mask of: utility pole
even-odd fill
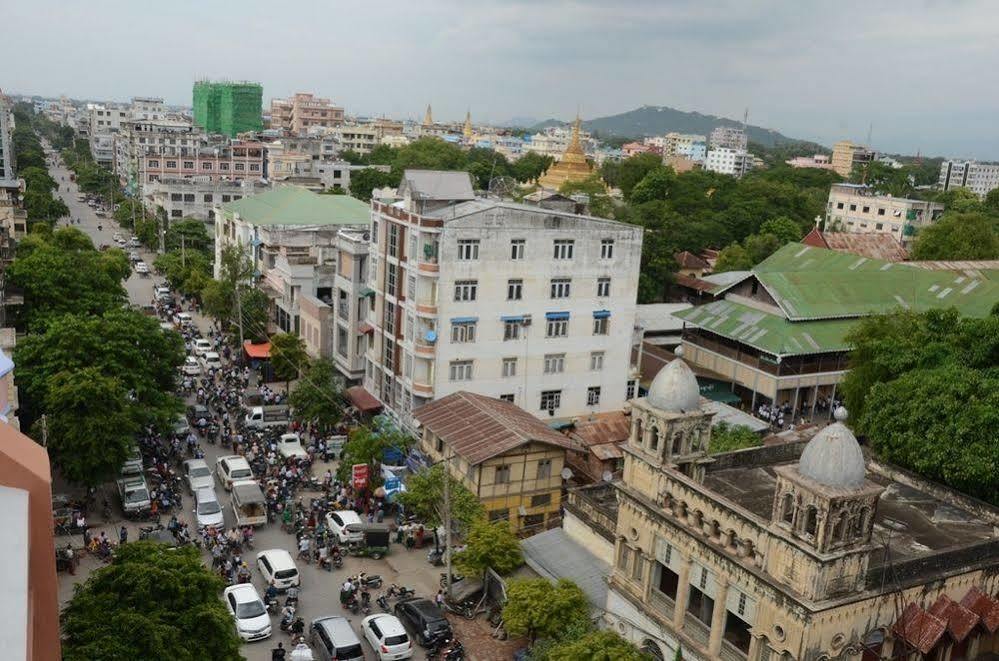
[[[241,307],[240,284],[237,280],[234,286],[237,318],[237,320],[239,331],[239,340],[240,342],[239,351],[243,351],[244,343],[244,335],[243,320]]]
[[[43,413],[41,417],[42,441],[43,447],[47,447],[47,414]]]
[[[186,268],[186,249],[185,236],[181,233],[182,253],[182,268]]]
[[[444,469],[444,491],[443,495],[444,505],[445,547],[444,551],[446,572],[445,579],[445,598],[450,600],[452,592],[452,581],[451,522],[450,483],[450,475],[449,468],[451,456],[451,450],[449,445],[446,450]]]

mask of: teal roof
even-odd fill
[[[235,212],[242,220],[255,225],[291,226],[340,225],[367,225],[370,221],[370,206],[355,198],[344,195],[321,195],[296,186],[283,186],[225,204],[222,208],[225,215],[231,217]]]

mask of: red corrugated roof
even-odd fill
[[[595,415],[593,419],[581,419],[575,423],[572,436],[586,446],[593,446],[619,442],[627,440],[630,434],[631,424],[630,416],[626,416],[622,411],[613,411]]]
[[[892,235],[877,233],[831,232],[822,232],[818,228],[814,228],[799,242],[806,245],[854,254],[872,259],[878,259],[891,262],[899,262],[907,259],[908,254],[904,247]]]
[[[941,595],[928,611],[947,622],[947,630],[956,642],[961,642],[972,631],[979,620],[978,615],[953,600],[945,595]]]
[[[689,269],[707,269],[711,267],[706,260],[688,251],[682,251],[675,254],[674,257],[680,268]]]
[[[380,401],[365,389],[361,386],[354,386],[349,388],[345,391],[348,398],[354,406],[363,412],[373,412],[381,409],[382,405]]]
[[[710,291],[716,288],[718,285],[703,280],[677,273],[675,276],[675,283],[678,285],[694,289],[700,291]]]
[[[248,357],[258,359],[266,359],[270,357],[270,342],[255,344],[248,340],[244,342],[244,350]]]
[[[929,613],[914,603],[910,603],[892,627],[893,632],[911,646],[924,654],[928,654],[939,641],[947,627],[947,623],[943,619]]]
[[[975,613],[979,617],[979,621],[985,629],[994,634],[999,628],[999,603],[994,599],[976,587],[972,587],[969,591],[960,601],[960,605]]]
[[[414,416],[422,425],[449,445],[453,451],[474,465],[531,442],[537,442],[569,449],[576,449],[571,440],[512,403],[464,391],[460,391],[427,404],[414,411]]]

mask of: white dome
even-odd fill
[[[847,417],[847,410],[840,406],[834,413],[836,422],[822,430],[808,442],[801,455],[798,466],[799,473],[826,486],[849,488],[861,486],[865,482],[866,467],[864,457],[858,441],[852,432],[844,423]]]
[[[661,369],[652,382],[645,399],[647,403],[656,408],[664,411],[676,413],[694,411],[699,409],[700,401],[700,390],[695,376],[689,367],[682,359],[682,350],[678,349],[676,353],[676,358]]]

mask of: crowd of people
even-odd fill
[[[757,408],[756,413],[758,418],[769,423],[772,431],[778,432],[794,428],[803,425],[812,414],[811,402],[802,401],[797,410],[793,410],[792,402],[786,401],[780,405],[760,404]],[[815,414],[826,413],[833,411],[842,404],[839,399],[823,396],[817,398],[815,402]]]

